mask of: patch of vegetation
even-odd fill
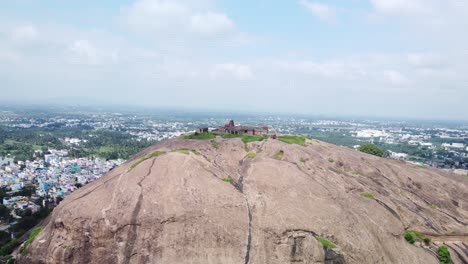
[[[194,133],[183,137],[183,139],[189,140],[187,139],[200,140],[210,140],[215,138],[216,136],[216,134],[209,132],[211,133],[200,133],[196,132]]]
[[[302,163],[305,163],[307,161],[305,159],[301,157],[299,161]]]
[[[428,237],[424,237],[423,240],[423,241],[427,246],[430,242],[431,244],[431,239]]]
[[[320,237],[316,237],[317,240],[324,246],[328,248],[336,248],[336,245],[330,241],[324,238]]]
[[[264,136],[246,135],[242,135],[228,134],[224,134],[220,136],[223,138],[241,138],[241,139],[245,144],[247,143],[259,141],[262,141],[268,138],[268,136]]]
[[[360,151],[369,154],[381,157],[383,157],[385,153],[384,151],[375,145],[373,144],[363,144],[365,145],[361,145],[358,149]]]
[[[209,162],[213,161],[210,159],[212,158],[207,157],[204,158]]]
[[[193,150],[189,150],[194,154],[197,155],[201,155],[200,152],[199,152],[195,149],[191,149]]]
[[[334,163],[334,159],[332,158],[328,158],[328,162],[330,163]]]
[[[136,167],[143,162],[151,158],[152,158],[165,154],[165,152],[160,151],[156,151],[152,153],[142,157],[136,162],[131,165],[129,169],[129,171],[133,170]]]
[[[361,192],[360,196],[365,198],[372,199],[374,200],[375,198],[373,194],[366,192],[362,193]]]
[[[352,175],[358,175],[361,174],[357,171],[352,171]]]
[[[191,153],[195,154],[196,155],[200,155],[200,154],[197,150],[193,149],[186,149],[182,148],[184,149],[176,149],[171,152],[175,152],[180,153],[188,155]]]
[[[0,255],[5,256],[11,254],[20,244],[20,242],[18,240],[14,239],[4,245],[0,248]]]
[[[417,231],[413,231],[409,230],[405,232],[404,237],[406,241],[412,244],[413,244],[418,241],[419,242],[424,242],[425,244],[429,244],[431,241],[432,240],[428,237]]]
[[[15,264],[16,262],[13,256],[9,255],[10,256],[7,256],[3,258],[0,259],[0,261],[4,261],[2,262],[0,262],[0,263],[11,264]]]
[[[244,142],[244,150],[247,152],[251,151],[250,150],[247,143]]]
[[[225,182],[232,183],[235,181],[231,178],[223,178],[224,183]]]
[[[416,168],[421,169],[426,169],[427,167],[423,165],[417,165]]]
[[[432,204],[428,206],[432,209],[436,209],[439,207],[437,205],[433,204]]]
[[[246,157],[251,159],[255,158],[257,154],[253,152],[249,153],[246,155]]]
[[[451,264],[453,263],[451,258],[450,253],[447,247],[445,246],[440,246],[438,250],[437,256],[440,262],[440,263],[445,264]]]
[[[410,243],[413,244],[416,242],[416,239],[412,232],[407,231],[404,236],[405,240]]]
[[[284,151],[283,150],[279,150],[274,156],[274,159],[279,160],[281,160],[282,159],[284,155]]]
[[[33,229],[29,237],[26,241],[24,245],[24,247],[22,251],[21,252],[22,255],[26,255],[27,253],[27,249],[29,245],[30,245],[43,229],[45,227],[40,226]]]
[[[303,146],[305,146],[306,137],[302,136],[294,136],[288,135],[290,136],[280,136],[279,135],[278,140],[288,144],[295,144]]]
[[[218,149],[219,145],[219,142],[212,140],[211,141],[211,145],[216,149]]]
[[[184,154],[188,155],[190,154],[190,150],[186,149],[177,149],[172,151],[173,152],[175,152]]]

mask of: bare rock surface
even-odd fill
[[[384,159],[314,140],[308,140],[305,146],[293,145],[270,139],[245,145],[240,139],[216,139],[217,144],[210,141],[173,139],[149,148],[98,180],[78,190],[64,200],[54,211],[50,222],[29,247],[27,255],[18,257],[19,263],[185,263],[200,264],[237,263],[241,264],[310,263],[439,263],[431,250],[409,244],[403,237],[406,230],[415,230],[432,236],[441,245],[447,236],[456,240],[446,241],[461,253],[467,252],[468,216],[468,180],[462,176],[430,168],[422,168],[400,161]],[[316,238],[322,238],[334,244],[335,248],[326,247]],[[250,152],[257,154],[254,158],[245,156]],[[362,197],[363,193],[372,194],[373,198]]]

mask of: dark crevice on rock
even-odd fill
[[[468,257],[468,246],[466,245],[464,245],[466,244],[462,242],[461,244],[465,247],[463,248],[460,244],[456,243],[458,244],[453,244],[462,250],[467,257]]]
[[[421,214],[420,212],[422,209],[422,207],[417,204],[413,201],[411,199],[407,198],[407,200],[411,202],[416,208],[417,209],[415,209],[408,205],[404,203],[396,201],[394,202],[397,202],[402,206],[406,208],[418,216],[422,219],[423,219],[426,224],[426,226],[430,227],[430,228],[438,233],[440,233],[439,232],[438,228],[434,226],[433,222],[428,218]]]
[[[325,190],[330,191],[328,187],[324,184],[315,179],[316,178],[312,176],[314,175],[309,174],[309,173],[299,166],[299,164],[291,162],[290,163],[294,165],[302,172],[313,180],[324,188]]]
[[[144,176],[142,178],[137,184],[140,188],[140,193],[135,207],[132,213],[130,224],[128,224],[132,227],[128,230],[127,237],[127,242],[124,250],[124,254],[125,258],[124,263],[128,264],[132,256],[133,250],[134,250],[137,236],[137,232],[138,226],[141,226],[137,222],[139,214],[141,209],[143,198],[143,188],[142,183],[146,178],[148,176],[152,173],[152,169],[154,165],[156,159],[152,159],[152,164],[149,168],[148,173]]]
[[[296,232],[302,232],[311,234],[314,238],[318,237],[319,235],[313,231],[301,229],[290,229],[286,230],[283,234],[286,234]]]
[[[123,229],[128,226],[141,226],[141,224],[139,223],[129,223],[124,225],[123,225],[119,227],[114,231],[111,232],[113,233],[117,233],[121,231]]]
[[[455,221],[465,226],[468,226],[468,223],[461,221],[455,217],[450,214],[445,212],[445,211],[439,209],[438,211],[449,217]]]
[[[438,261],[437,251],[436,251],[431,248],[429,248],[421,247],[426,251]]]
[[[452,250],[452,253],[453,251],[461,262],[462,260],[462,264],[468,264],[468,257],[461,254],[460,253],[457,249],[452,246],[454,245],[449,244],[445,244],[446,246]]]
[[[401,219],[398,213],[386,204],[380,200],[378,199],[376,199],[374,200],[378,203],[388,211],[400,221],[401,221]]]
[[[246,199],[245,197],[248,211],[248,216],[249,220],[248,225],[248,233],[246,250],[245,261],[245,262],[243,263],[248,264],[250,260],[250,252],[252,236],[251,234],[252,232],[252,215],[250,205],[247,198]]]
[[[250,205],[247,197],[244,193],[243,183],[244,181],[244,177],[242,173],[241,173],[244,165],[245,165],[244,159],[239,162],[240,168],[237,169],[238,178],[239,179],[231,184],[239,191],[239,192],[243,194],[245,200],[248,213],[248,228],[247,237],[246,252],[244,260],[244,264],[248,264],[250,260],[250,253],[252,237],[252,222],[253,218]],[[232,178],[233,177],[223,169],[216,161],[217,157],[213,160],[213,166],[215,167],[228,176]]]
[[[346,262],[343,255],[338,250],[330,248],[324,246],[325,257],[324,260],[324,264],[345,264]]]

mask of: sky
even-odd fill
[[[91,0],[69,1],[59,0],[0,0],[0,102],[58,102],[76,99],[106,104],[230,111],[274,112],[345,116],[346,115],[468,120],[468,0],[295,0]]]

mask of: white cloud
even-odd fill
[[[231,32],[235,30],[235,26],[233,22],[224,14],[216,13],[208,13],[204,14],[196,14],[191,17],[190,26],[191,31],[198,34],[205,36],[213,36]]]
[[[145,33],[149,35],[162,36],[180,37],[180,34],[184,35],[191,34],[202,37],[215,37],[226,34],[235,32],[235,24],[227,15],[221,12],[216,12],[211,8],[205,7],[201,8],[191,1],[175,0],[138,0],[129,7],[123,9],[124,18],[127,24],[134,30]]]
[[[409,64],[412,66],[420,68],[439,68],[443,66],[444,62],[442,58],[441,57],[434,54],[426,53],[412,53],[407,55],[407,59]]]
[[[99,49],[92,43],[88,40],[76,40],[70,45],[66,51],[66,56],[65,60],[70,63],[75,64],[80,64],[84,65],[95,66],[105,64],[110,62],[113,63],[117,61],[118,57],[117,52],[113,51],[106,51]]]
[[[277,61],[272,64],[277,67],[287,72],[293,72],[306,75],[329,79],[352,80],[365,77],[368,73],[364,67],[358,63],[350,62],[342,60],[343,61],[333,61],[319,62],[307,60],[301,60],[299,61]]]
[[[152,0],[139,0],[129,7],[124,9],[126,21],[130,26],[136,29],[163,31],[172,31],[184,26],[187,22],[192,11],[186,6],[176,1]]]
[[[311,2],[307,0],[300,0],[300,4],[306,8],[319,19],[326,22],[335,22],[336,20],[336,12],[334,8],[330,6],[321,3],[315,2]]]
[[[38,33],[35,27],[28,25],[22,25],[24,26],[19,26],[15,27],[9,32],[9,36],[12,41],[17,42],[27,42],[35,39],[38,35]]]
[[[417,24],[432,27],[437,27],[450,30],[449,26],[459,27],[460,26],[467,25],[468,21],[467,17],[468,13],[468,1],[464,0],[395,0],[370,0],[371,4],[375,10],[376,14],[386,16],[404,17],[410,20]]]
[[[370,0],[377,12],[390,15],[401,15],[422,14],[426,14],[432,11],[430,7],[430,2],[433,0]]]
[[[386,81],[390,82],[392,84],[399,85],[406,84],[408,81],[406,77],[403,74],[398,71],[394,70],[385,70],[383,73],[383,75]]]
[[[212,70],[210,75],[211,79],[215,79],[232,78],[243,81],[250,80],[254,78],[254,74],[250,66],[249,65],[230,63],[225,63],[223,64],[219,64],[214,66]]]
[[[444,52],[449,53],[453,51],[459,52],[463,52],[468,44],[468,35],[465,33],[468,26],[468,1],[463,0],[369,0],[373,8],[371,15],[372,21],[379,23],[381,28],[390,28],[389,36],[393,35],[395,40],[400,39],[408,40],[408,44],[405,44],[401,49],[406,51],[417,50],[424,53],[439,52]],[[409,59],[411,64],[422,59],[413,57]]]

